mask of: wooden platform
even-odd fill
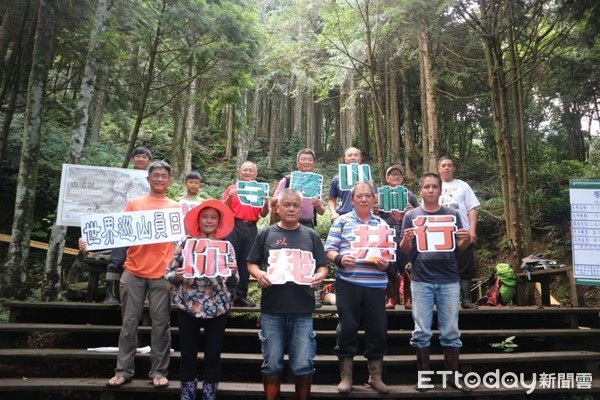
[[[41,396],[48,400],[69,397],[70,393],[80,392],[90,399],[161,399],[178,397],[180,353],[178,347],[178,328],[174,311],[172,315],[172,353],[170,371],[171,387],[160,390],[154,389],[146,380],[150,365],[149,354],[136,355],[136,376],[132,383],[116,389],[104,385],[115,369],[116,352],[87,351],[87,347],[116,346],[120,325],[120,308],[97,303],[51,302],[8,302],[3,305],[10,310],[10,322],[0,324],[0,398],[9,398],[13,395],[26,399],[37,399]],[[574,387],[535,388],[542,400],[563,393],[579,396],[600,396],[599,366],[600,362],[600,309],[547,307],[483,307],[477,310],[460,310],[460,317],[463,345],[461,357],[462,372],[482,375],[494,371],[522,373],[530,377],[534,374],[587,374],[592,381],[588,390]],[[436,377],[436,389],[425,393],[415,392],[414,385],[417,379],[414,351],[409,344],[412,328],[411,311],[399,307],[388,311],[388,353],[384,359],[384,379],[392,391],[384,398],[473,398],[490,399],[523,398],[524,388],[486,388],[481,386],[469,395],[453,389],[442,389],[440,378]],[[256,318],[260,311],[256,308],[234,308],[229,317],[222,357],[223,375],[219,390],[219,400],[263,398],[260,374],[261,357]],[[317,340],[316,373],[311,398],[339,398],[336,388],[339,377],[338,360],[332,353],[336,335],[337,316],[335,306],[325,306],[315,311],[314,318]],[[373,390],[363,387],[368,377],[366,361],[361,355],[355,357],[354,388],[349,398],[381,398]],[[519,346],[513,354],[495,350],[490,344],[499,342],[512,335]],[[443,359],[437,338],[439,332],[435,331],[432,346],[432,367],[443,370]],[[145,314],[139,330],[140,347],[148,344],[151,328]],[[292,378],[287,368],[284,374],[283,398],[293,398]],[[364,332],[359,332],[359,347],[364,346]],[[200,379],[203,356],[199,353]]]

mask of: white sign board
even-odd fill
[[[571,228],[572,240],[573,274],[575,284],[600,286],[600,180],[570,179]]]
[[[89,214],[81,217],[81,227],[82,237],[90,251],[95,250],[156,243],[173,242],[179,241],[185,236],[181,208],[168,208],[164,209],[105,214]]]
[[[123,211],[129,199],[148,194],[149,190],[149,185],[147,181],[147,171],[140,170],[67,164],[63,164],[57,216],[57,225],[70,226],[80,226],[80,218],[85,215],[110,213]]]

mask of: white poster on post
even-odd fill
[[[132,198],[149,194],[149,185],[147,181],[147,171],[142,170],[67,164],[63,164],[57,216],[57,225],[70,226],[80,226],[80,219],[83,215],[110,213],[123,211],[128,201]]]

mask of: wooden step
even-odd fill
[[[154,389],[147,380],[136,379],[118,388],[106,387],[107,379],[85,378],[0,378],[0,392],[45,392],[53,391],[63,392],[67,391],[88,392],[102,392],[102,399],[109,400],[118,397],[118,393],[133,392],[174,396],[180,392],[180,381],[171,380],[168,388]],[[468,394],[455,389],[448,388],[444,389],[441,384],[426,393],[420,393],[416,391],[413,383],[404,385],[388,385],[390,392],[385,398],[480,398],[518,396],[523,396],[527,390],[523,387],[511,388],[488,388],[482,385]],[[234,382],[219,382],[218,397],[223,400],[242,398],[261,398],[263,394],[262,384],[258,383]],[[594,377],[588,389],[573,387],[541,387],[538,381],[538,387],[532,392],[541,396],[553,394],[569,394],[581,396],[590,396],[600,392],[600,379]],[[340,398],[335,385],[318,385],[312,384],[311,398]],[[383,397],[365,386],[354,385],[351,393],[342,397],[347,398],[379,398]],[[283,383],[281,389],[283,398],[294,398],[294,385]]]
[[[600,329],[583,327],[581,328],[517,329],[496,329],[492,330],[478,329],[466,329],[461,331],[461,338],[504,338],[509,336],[526,337],[581,337],[586,338],[600,336]],[[79,324],[26,323],[0,323],[0,334],[4,332],[23,332],[27,333],[46,332],[84,333],[120,333],[121,325]],[[259,328],[226,328],[226,335],[239,336],[257,337]],[[391,329],[387,331],[387,338],[397,338],[410,339],[412,330],[395,330]],[[315,330],[317,337],[324,337],[335,338],[337,333],[333,330],[318,330]],[[151,326],[139,326],[139,333],[151,333]],[[178,326],[170,327],[171,334],[178,335]],[[433,330],[435,338],[439,335],[439,331]],[[364,336],[364,331],[360,330],[358,336]]]
[[[562,361],[600,361],[600,352],[582,350],[582,351],[530,352],[464,353],[460,355],[461,365],[474,364],[493,364]],[[0,358],[31,358],[54,359],[116,359],[117,353],[113,352],[90,351],[82,349],[40,348],[32,349],[0,349]],[[262,355],[257,353],[224,353],[220,356],[223,363],[262,363]],[[385,355],[384,360],[384,365],[415,365],[415,355],[410,355]],[[337,365],[339,359],[334,355],[317,354],[315,358],[316,364],[330,364]],[[431,354],[432,363],[443,362],[443,354]],[[171,355],[172,360],[180,360],[180,352],[174,351]],[[366,363],[366,359],[358,355],[355,359],[355,363]],[[148,353],[139,353],[135,356],[143,359],[150,358]],[[198,353],[199,360],[203,360],[203,353]]]

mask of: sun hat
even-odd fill
[[[403,176],[404,174],[404,170],[402,166],[398,164],[394,165],[393,165],[387,169],[386,174],[386,176],[388,176],[392,170],[397,169]]]
[[[200,230],[198,219],[201,211],[207,208],[212,208],[217,210],[220,216],[219,220],[219,224],[215,233],[215,237],[218,239],[222,239],[231,233],[234,227],[234,217],[233,213],[229,207],[219,200],[212,199],[204,201],[199,205],[189,210],[184,219],[184,224],[187,232],[190,236],[195,237],[199,236]]]

